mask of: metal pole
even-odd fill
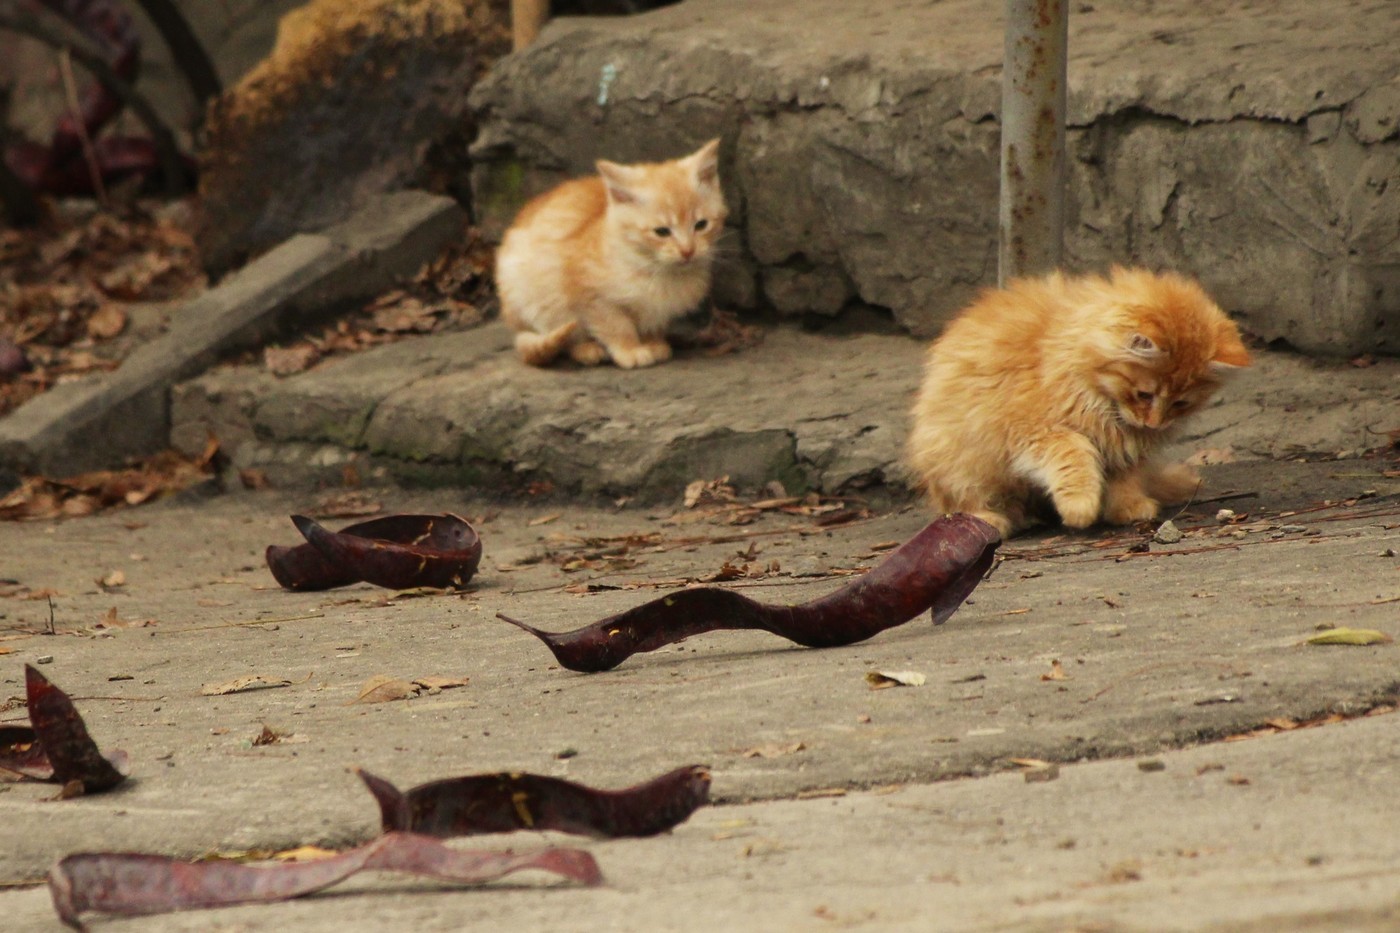
[[[1064,220],[1066,78],[1068,9],[1066,0],[1006,0],[1006,22],[1001,121],[1001,169],[999,224],[998,281],[1002,286],[1013,277],[1051,271],[1061,264]]]

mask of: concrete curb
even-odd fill
[[[348,221],[314,234],[297,235],[217,285],[173,310],[167,333],[134,351],[117,370],[102,376],[58,387],[26,404],[0,423],[0,464],[24,471],[60,474],[113,465],[127,457],[150,453],[167,445],[170,432],[168,389],[177,382],[197,375],[229,352],[257,346],[281,330],[303,325],[349,302],[364,299],[388,287],[398,277],[411,273],[461,230],[465,215],[452,199],[409,190],[375,198]]]
[[[277,486],[337,482],[351,463],[362,478],[512,493],[543,482],[560,494],[599,498],[636,497],[643,501],[675,500],[689,481],[725,476],[751,490],[777,479],[790,492],[845,493],[872,486],[900,496],[908,492],[900,460],[907,429],[907,411],[922,370],[923,342],[890,335],[828,336],[782,327],[770,330],[762,344],[722,358],[683,353],[671,362],[648,370],[529,368],[515,360],[506,326],[495,322],[470,331],[408,340],[329,361],[299,375],[278,379],[255,367],[224,368],[175,387],[172,398],[173,441],[194,452],[212,430],[239,467],[261,467]],[[1181,456],[1206,448],[1218,459],[1286,458],[1317,452],[1348,455],[1385,442],[1375,431],[1400,426],[1400,361],[1383,360],[1368,368],[1314,362],[1294,355],[1265,353],[1188,426],[1179,443]]]

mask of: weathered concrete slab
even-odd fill
[[[715,359],[686,352],[664,366],[643,370],[529,368],[517,362],[505,325],[494,323],[463,333],[412,339],[326,363],[292,377],[277,380],[256,367],[226,367],[176,387],[172,403],[173,438],[182,448],[196,452],[213,430],[239,467],[261,466],[279,484],[337,481],[347,464],[356,464],[361,474],[416,484],[464,486],[506,492],[546,481],[559,493],[598,497],[640,496],[649,501],[673,501],[691,480],[724,476],[751,490],[776,479],[790,491],[846,492],[876,486],[901,495],[907,478],[901,463],[910,400],[921,375],[924,345],[907,337],[869,334],[835,337],[778,326],[758,346]],[[1290,354],[1263,353],[1182,434],[1176,451],[1183,457],[1207,449],[1214,459],[1276,459],[1311,454],[1354,454],[1387,443],[1385,431],[1400,427],[1400,361],[1383,359],[1368,368],[1320,362]]]
[[[0,421],[0,463],[28,471],[64,473],[114,464],[129,456],[153,452],[166,446],[170,433],[168,390],[178,380],[192,378],[229,352],[256,347],[278,332],[384,290],[399,276],[411,274],[462,229],[463,215],[453,200],[413,191],[374,198],[353,219],[319,233],[297,235],[217,286],[171,310],[168,332],[134,350],[116,371],[60,387],[37,398]]]
[[[475,201],[488,225],[503,227],[525,197],[603,157],[622,160],[669,156],[716,134],[727,137],[723,175],[735,208],[732,256],[717,284],[722,301],[792,313],[830,313],[862,304],[884,307],[914,333],[928,335],[995,276],[1001,11],[974,0],[863,5],[834,0],[765,3],[760,16],[746,0],[691,0],[660,11],[621,20],[566,19],[552,22],[537,45],[500,63],[472,94],[481,134],[473,149]],[[1253,333],[1315,353],[1400,352],[1400,65],[1388,52],[1400,39],[1400,22],[1387,2],[1287,0],[1263,7],[1174,0],[1076,6],[1070,14],[1070,184],[1067,253],[1071,267],[1096,268],[1128,260],[1195,273]]]
[[[402,599],[365,585],[322,594],[288,593],[273,586],[261,557],[265,545],[297,540],[287,515],[308,508],[312,495],[244,491],[191,506],[170,503],[78,521],[14,525],[0,539],[0,567],[30,589],[53,588],[58,637],[22,634],[48,624],[44,601],[3,600],[7,692],[19,691],[20,663],[51,654],[45,673],[80,698],[83,715],[99,742],[129,750],[135,779],[118,792],[55,805],[50,786],[17,784],[0,796],[9,844],[0,849],[0,878],[32,878],[63,852],[104,846],[197,855],[207,850],[345,843],[372,833],[378,811],[348,768],[358,764],[403,786],[456,774],[521,769],[617,787],[691,761],[713,766],[715,796],[725,803],[1001,773],[1015,756],[1064,761],[1147,754],[1251,730],[1272,718],[1360,712],[1396,699],[1395,646],[1321,648],[1299,645],[1321,622],[1399,632],[1395,611],[1400,481],[1383,473],[1393,462],[1255,464],[1211,468],[1215,489],[1259,491],[1234,505],[1262,522],[1235,539],[1204,503],[1177,520],[1191,535],[1178,545],[1130,555],[1138,537],[1100,531],[1018,539],[1002,548],[1007,559],[943,627],[920,619],[848,648],[807,651],[760,632],[716,633],[634,658],[605,675],[562,672],[538,642],[493,617],[500,610],[560,631],[673,590],[666,582],[712,573],[753,546],[751,564],[779,570],[729,585],[779,605],[819,597],[850,580],[841,573],[879,561],[875,543],[908,538],[926,521],[920,509],[892,512],[830,529],[798,516],[770,515],[741,528],[674,508],[501,507],[471,493],[374,491],[388,510],[451,509],[478,517],[487,555],[471,593]],[[1295,793],[1323,804],[1340,782],[1366,802],[1330,814],[1349,841],[1300,828],[1296,868],[1310,855],[1353,856],[1393,825],[1400,802],[1378,789],[1393,779],[1395,722],[1383,717],[1384,754],[1338,744],[1341,759],[1278,748],[1261,758],[1235,758],[1228,748],[1200,749],[1152,774],[1121,761],[1093,785],[1068,768],[1052,787],[1017,780],[1028,809],[966,811],[987,785],[914,791],[903,840],[941,840],[956,828],[985,859],[1055,853],[1066,838],[1078,839],[1066,885],[1103,857],[1143,859],[1142,875],[1160,881],[1181,865],[1174,847],[1235,847],[1239,840],[1207,839],[1210,821],[1179,837],[1172,807],[1202,800],[1253,802],[1271,832],[1306,826]],[[765,872],[777,854],[760,840],[790,838],[781,821],[728,842],[714,881],[748,889],[743,871]],[[377,675],[469,677],[468,686],[403,702],[355,704],[361,685]],[[663,839],[671,870],[746,815],[723,812]],[[630,567],[565,570],[568,557],[631,537]],[[205,697],[200,687],[254,674],[292,682],[283,688]],[[1142,828],[1155,816],[1173,829],[1140,831],[1136,853],[1108,843],[1120,814]],[[920,670],[923,687],[870,691],[868,670]],[[597,849],[618,892],[630,890],[627,878],[609,843]],[[813,842],[790,839],[789,861],[818,865]],[[1377,494],[1344,506],[1280,515],[1370,490]],[[264,725],[294,736],[276,745],[250,746]],[[93,630],[113,605],[121,619],[155,623]],[[116,593],[91,582],[116,568],[128,579]],[[520,836],[474,840],[492,846],[535,844]],[[825,798],[813,807],[849,815],[842,798]],[[1210,761],[1229,761],[1228,771],[1195,771]],[[585,582],[615,588],[575,595]],[[1097,799],[1068,804],[1081,789]],[[889,840],[886,829],[854,835]],[[1044,679],[1060,661],[1064,679]]]

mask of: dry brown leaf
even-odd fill
[[[293,375],[304,371],[316,362],[320,356],[320,351],[311,343],[301,343],[288,347],[265,347],[264,352],[264,366],[273,376],[283,377]]]
[[[808,747],[801,740],[788,743],[772,743],[743,749],[739,754],[744,758],[761,758],[766,759],[787,756],[804,750]]]
[[[256,490],[268,488],[270,484],[266,471],[260,468],[245,468],[238,471],[240,482],[245,489]]]
[[[428,690],[443,690],[467,686],[470,678],[464,677],[459,678],[440,676],[423,676],[414,678],[411,682]]]
[[[116,305],[110,304],[104,304],[88,318],[86,327],[88,335],[96,339],[104,340],[116,337],[125,329],[128,319],[126,312]]]
[[[217,696],[258,690],[279,688],[289,686],[293,683],[289,680],[266,677],[262,675],[246,675],[227,682],[214,684],[204,684],[201,689],[201,694],[207,696]]]
[[[312,845],[303,845],[292,849],[284,850],[272,854],[270,859],[282,862],[304,862],[317,861],[334,857],[341,854],[335,850],[327,849]]]
[[[925,675],[915,671],[870,671],[865,674],[865,679],[872,690],[877,690],[900,686],[922,686],[926,681]]]
[[[535,527],[554,522],[561,517],[563,513],[556,512],[530,519],[527,523],[527,527]]]
[[[1007,759],[1009,762],[1023,768],[1045,768],[1051,766],[1053,763],[1047,760],[1032,758],[1015,757]]]
[[[1065,671],[1062,664],[1057,658],[1051,661],[1051,670],[1040,676],[1040,681],[1059,681],[1069,679],[1069,675]]]
[[[1332,645],[1363,646],[1393,643],[1393,637],[1383,632],[1372,629],[1357,629],[1345,627],[1338,627],[1321,632],[1306,639],[1304,644],[1327,646]]]
[[[385,675],[376,675],[365,682],[353,703],[377,703],[404,700],[418,695],[420,688],[414,682],[398,679]]]
[[[379,513],[383,508],[381,503],[372,499],[365,493],[357,490],[351,490],[333,494],[323,498],[309,510],[311,515],[324,518],[339,518],[367,516]]]

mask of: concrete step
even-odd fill
[[[907,433],[907,412],[921,373],[923,342],[896,335],[829,336],[785,326],[771,328],[760,344],[722,357],[684,351],[668,364],[642,370],[526,367],[515,358],[506,326],[495,321],[468,331],[416,338],[330,360],[294,377],[276,378],[257,366],[222,367],[175,387],[172,394],[172,440],[196,452],[212,430],[240,468],[261,467],[275,484],[340,483],[348,465],[362,478],[510,493],[544,487],[570,496],[675,500],[691,480],[724,477],[750,490],[778,480],[789,491],[839,493],[872,487],[899,496],[909,492],[899,458]],[[1210,450],[1214,459],[1284,458],[1319,453],[1350,455],[1387,442],[1381,431],[1400,427],[1400,360],[1382,360],[1369,367],[1322,363],[1291,354],[1262,353],[1180,437],[1179,454]]]
[[[832,314],[859,304],[879,306],[914,333],[929,336],[995,276],[1000,77],[1003,43],[1001,5],[977,0],[908,0],[867,4],[838,0],[691,0],[647,14],[613,19],[565,18],[551,22],[536,45],[499,63],[470,97],[481,132],[473,150],[475,207],[488,227],[503,229],[525,198],[568,175],[589,172],[596,157],[625,161],[675,156],[716,135],[725,137],[722,177],[734,210],[729,256],[716,287],[722,305]],[[1070,5],[1067,261],[1076,270],[1130,261],[1194,274],[1253,333],[1315,354],[1400,353],[1400,66],[1391,51],[1400,43],[1400,18],[1387,0],[1282,0],[1267,4],[1138,0]]]

